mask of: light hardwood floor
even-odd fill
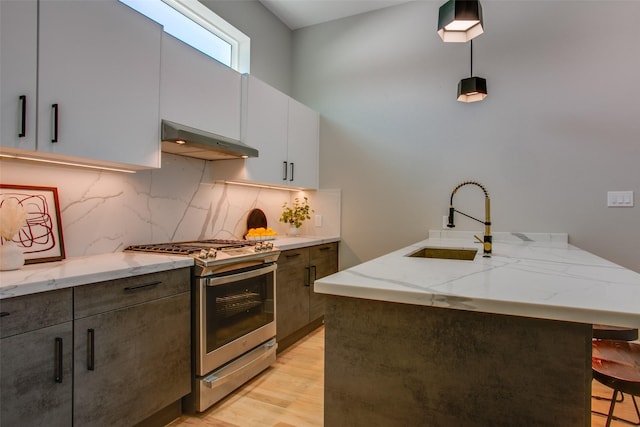
[[[231,395],[203,413],[195,415],[184,415],[169,425],[176,427],[323,427],[323,412],[324,328],[321,327],[279,355],[275,364]],[[625,396],[624,402],[616,404],[615,414],[631,420],[637,420],[630,396]],[[593,392],[595,396],[611,397],[611,390],[595,381],[593,381]],[[592,399],[592,409],[607,413],[609,406],[609,401]],[[604,427],[607,418],[592,414],[592,427]],[[611,425],[615,427],[628,426],[628,424],[614,420]]]

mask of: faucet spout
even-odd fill
[[[483,185],[474,181],[465,181],[454,188],[451,194],[448,221],[447,227],[451,228],[455,228],[454,217],[454,213],[457,212],[462,215],[481,223],[484,224],[485,228],[483,243],[483,257],[490,257],[492,252],[491,220],[490,217],[490,200],[489,193]],[[485,196],[485,220],[483,221],[473,217],[454,208],[453,202],[453,198],[456,192],[462,187],[468,185],[474,185],[480,188],[483,192]]]

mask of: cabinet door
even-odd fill
[[[249,75],[243,79],[243,97],[244,106],[243,115],[243,142],[259,150],[259,157],[245,159],[246,179],[254,181],[282,185],[288,183],[285,179],[285,171],[287,156],[288,97],[265,83]]]
[[[277,305],[276,318],[276,328],[278,341],[307,325],[309,318],[309,291],[308,282],[309,248],[302,248],[283,251],[278,260],[276,291],[276,301]]]
[[[320,245],[310,248],[310,263],[312,271],[313,280],[325,277],[338,271],[338,243],[329,243],[331,244]],[[311,283],[309,318],[309,321],[313,321],[323,316],[325,312],[325,294],[319,294],[314,292],[314,282]]]
[[[159,105],[160,54],[162,29],[159,25],[116,0],[91,1],[47,0],[40,2],[39,19],[39,73],[38,150],[47,153],[153,168],[160,166]]]
[[[161,104],[161,118],[234,139],[240,140],[241,96],[241,74],[175,38],[163,33],[160,100]]]
[[[313,189],[318,188],[319,181],[318,177],[319,139],[319,114],[308,107],[293,99],[289,99],[289,106],[288,133],[288,150],[287,157],[289,164],[289,184],[294,186]]]
[[[36,126],[37,40],[37,0],[23,0],[21,1],[0,1],[0,146],[13,149],[36,150],[36,137],[35,130]]]
[[[60,324],[0,339],[0,390],[0,426],[57,426],[66,427],[71,425],[72,417],[72,353],[73,349],[72,336],[72,322],[68,321]]]
[[[191,388],[190,347],[190,292],[180,294],[76,320],[74,331],[74,425],[86,426],[121,425],[134,425],[189,393]]]

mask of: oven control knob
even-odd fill
[[[205,249],[201,249],[199,253],[198,258],[203,259],[207,259],[208,255],[208,251]]]
[[[264,250],[264,246],[263,242],[259,242],[255,245],[254,249],[256,252],[260,252],[260,251]]]
[[[212,248],[208,250],[208,258],[216,258],[217,254],[217,250]]]

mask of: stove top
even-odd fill
[[[223,270],[228,271],[233,269],[276,261],[280,252],[271,242],[260,242],[241,240],[212,239],[208,240],[135,245],[128,246],[124,251],[129,252],[141,252],[171,255],[182,255],[194,258],[196,266],[200,267],[196,273],[198,275],[206,275]]]
[[[125,251],[151,252],[158,253],[162,253],[178,255],[191,255],[204,250],[208,251],[212,249],[216,250],[232,248],[240,248],[250,246],[254,246],[255,242],[240,240],[209,239],[211,240],[177,242],[153,244],[133,245],[126,248]]]

